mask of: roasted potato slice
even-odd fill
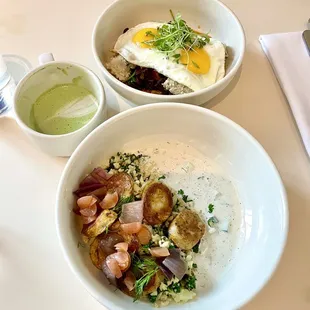
[[[99,246],[102,236],[97,236],[93,241],[90,246],[90,257],[92,261],[92,262],[98,269],[102,269],[102,265],[106,256],[103,252]]]
[[[124,241],[124,238],[118,234],[116,233],[110,232],[107,234],[101,234],[94,239],[90,246],[90,257],[93,263],[98,269],[102,269],[102,265],[107,256],[115,252],[115,244],[119,243]]]
[[[178,214],[171,223],[168,230],[169,238],[173,241],[175,245],[181,249],[185,250],[189,250],[193,248],[197,244],[204,234],[206,230],[205,224],[202,221],[197,213],[189,210],[185,209]]]
[[[93,238],[99,235],[105,231],[110,225],[112,225],[117,218],[117,214],[114,211],[110,210],[103,210],[97,218],[94,223],[93,223],[84,229],[83,228],[82,234],[83,234],[89,238]]]
[[[148,184],[145,188],[143,192],[143,215],[148,224],[153,225],[157,225],[162,223],[168,219],[172,211],[173,205],[172,194],[170,190],[167,186],[160,182],[155,182]]]
[[[144,293],[149,294],[155,291],[160,285],[162,281],[163,283],[164,277],[161,271],[159,270],[150,280],[147,285],[146,285],[144,289]]]
[[[129,197],[133,195],[133,185],[134,183],[132,177],[128,174],[124,172],[122,172],[114,175],[108,180],[107,189],[113,191],[117,191],[120,197],[124,198]]]

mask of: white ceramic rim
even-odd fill
[[[99,57],[96,50],[95,43],[95,39],[99,24],[103,18],[104,15],[109,13],[110,10],[119,2],[129,0],[116,0],[106,8],[97,20],[93,31],[92,38],[92,50],[97,64],[104,72],[107,75],[119,86],[138,95],[142,95],[150,99],[156,100],[158,98],[165,100],[171,99],[171,95],[162,95],[149,93],[138,90],[123,83],[113,76],[105,67]],[[241,52],[240,56],[232,70],[220,80],[208,87],[194,92],[185,94],[177,95],[173,95],[173,99],[179,100],[181,101],[186,98],[190,98],[195,95],[200,95],[208,91],[212,91],[215,87],[220,87],[228,81],[235,76],[241,65],[244,57],[245,47],[245,33],[242,25],[237,17],[230,8],[218,0],[214,0],[231,14],[236,21],[239,27],[242,34],[242,43]]]
[[[24,130],[35,136],[39,137],[43,137],[49,139],[56,139],[62,137],[68,137],[77,133],[91,126],[97,117],[103,110],[106,104],[104,87],[99,77],[90,69],[84,66],[77,63],[64,61],[53,61],[41,65],[32,70],[26,74],[18,84],[13,97],[13,107],[15,118],[19,126]],[[66,134],[52,135],[42,133],[38,132],[26,125],[22,119],[19,116],[16,110],[17,95],[19,96],[20,91],[23,86],[31,76],[35,74],[42,69],[51,65],[69,65],[77,67],[85,71],[88,75],[92,76],[95,80],[99,88],[100,94],[97,111],[90,121],[88,122],[82,127],[72,132]]]
[[[256,139],[242,127],[228,118],[214,111],[197,106],[180,103],[167,102],[163,103],[155,103],[133,108],[114,116],[100,125],[83,140],[75,150],[67,163],[63,172],[58,186],[56,200],[56,217],[55,217],[57,233],[64,256],[71,270],[80,281],[89,293],[97,300],[103,293],[98,290],[94,289],[86,283],[88,283],[87,278],[82,275],[77,268],[70,263],[70,255],[62,242],[62,235],[66,233],[61,225],[60,198],[60,193],[65,185],[64,181],[70,170],[69,168],[74,160],[76,155],[84,145],[88,139],[95,135],[98,131],[108,127],[114,123],[119,121],[134,113],[145,110],[162,109],[175,107],[190,110],[209,115],[227,124],[247,138],[253,144],[265,159],[277,178],[281,188],[281,192],[279,193],[284,206],[283,211],[283,232],[282,239],[274,265],[272,266],[270,274],[265,276],[247,296],[237,302],[233,305],[231,305],[231,309],[238,309],[252,299],[260,291],[273,275],[279,263],[285,247],[288,233],[289,223],[289,212],[286,191],[279,173],[274,163],[266,151]],[[110,309],[116,308],[113,303],[106,299],[104,305]]]

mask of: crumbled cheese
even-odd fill
[[[180,293],[172,293],[170,294],[173,299],[176,303],[183,303],[187,302],[192,299],[196,296],[196,293],[192,291],[190,291],[186,289],[181,289]]]
[[[152,236],[152,242],[153,242],[157,245],[158,245],[161,239],[160,235],[159,234],[155,234],[153,235]]]
[[[166,291],[168,287],[163,281],[160,285],[159,289],[162,291]]]
[[[170,240],[168,238],[164,236],[163,235],[159,241],[159,246],[165,248],[169,248],[169,247],[171,244]]]
[[[179,83],[169,78],[162,84],[163,86],[163,87],[171,93],[175,95],[176,95],[184,94],[189,93],[194,91],[192,90],[186,86]]]
[[[209,227],[208,230],[209,234],[212,234],[216,232],[216,228],[212,227]]]
[[[123,82],[127,81],[129,79],[130,75],[130,68],[128,65],[128,63],[122,56],[118,55],[114,57],[110,59],[110,60],[106,65],[107,69],[119,80]]]
[[[151,293],[149,294],[152,296],[157,296],[158,294],[157,290],[156,290]]]

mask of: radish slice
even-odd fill
[[[131,258],[128,252],[121,251],[110,255],[116,260],[121,271],[127,271],[130,266],[131,262]]]
[[[94,204],[89,207],[84,209],[80,209],[81,216],[82,215],[86,217],[95,216],[97,212],[97,206],[98,205]]]
[[[90,207],[95,204],[96,204],[97,200],[95,197],[91,196],[86,196],[82,197],[77,200],[77,204],[80,209],[85,209]]]
[[[116,192],[108,192],[104,198],[100,203],[101,208],[104,209],[110,209],[116,206],[117,203],[119,198],[118,195],[119,194],[115,191]]]
[[[114,246],[117,251],[125,251],[125,253],[128,249],[128,243],[124,242],[120,242],[122,243],[118,243]]]
[[[122,207],[122,213],[119,219],[121,223],[125,223],[124,224],[128,223],[139,222],[141,223],[143,218],[143,202],[141,201],[135,201],[135,202],[124,204]]]
[[[109,269],[114,276],[118,279],[122,277],[122,273],[118,263],[116,259],[114,257],[112,253],[111,255],[107,256],[106,261],[106,263]]]
[[[128,271],[126,274],[126,276],[124,280],[124,283],[130,292],[131,291],[134,289],[135,285],[136,279],[134,275],[131,271]]]
[[[187,266],[183,259],[181,258],[180,254],[180,250],[172,248],[171,250],[170,248],[170,256],[166,257],[163,261],[162,264],[166,267],[180,280],[183,278],[187,271]]]
[[[125,233],[130,234],[134,234],[139,232],[142,227],[142,224],[139,222],[132,222],[134,223],[122,224],[121,223],[121,228]]]
[[[89,224],[96,220],[97,217],[95,215],[93,216],[82,216],[82,220],[83,224]]]
[[[141,229],[137,234],[138,239],[140,243],[140,244],[145,245],[149,243],[152,238],[152,235],[148,228],[144,225],[143,225]]]
[[[104,261],[104,263],[102,265],[102,270],[105,275],[110,283],[114,285],[115,286],[117,286],[116,279],[115,275],[112,273],[110,269],[107,265],[106,261]]]
[[[149,249],[150,252],[153,257],[166,257],[170,255],[170,253],[168,249],[167,248],[159,247],[154,247]]]

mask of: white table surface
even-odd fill
[[[232,8],[243,23],[247,38],[247,47],[241,73],[224,92],[212,100],[209,105],[213,110],[229,117],[249,131],[264,147],[277,165],[287,190],[290,210],[290,228],[287,246],[279,266],[271,280],[255,298],[243,308],[247,310],[290,309],[299,310],[310,309],[310,162],[306,155],[288,105],[269,64],[262,51],[257,39],[260,34],[303,30],[310,15],[310,0],[224,0]],[[55,193],[66,159],[48,157],[35,148],[12,120],[0,119],[0,309],[52,310],[56,309],[99,310],[105,309],[87,293],[72,273],[63,258],[57,238],[54,221]],[[59,60],[70,60],[82,63],[98,72],[91,51],[91,32],[98,15],[113,0],[92,0],[88,1],[70,0],[0,0],[0,53],[12,53],[22,55],[36,65],[38,54],[51,50]],[[107,90],[111,107],[110,115],[127,107],[125,103],[117,100],[111,90]]]

